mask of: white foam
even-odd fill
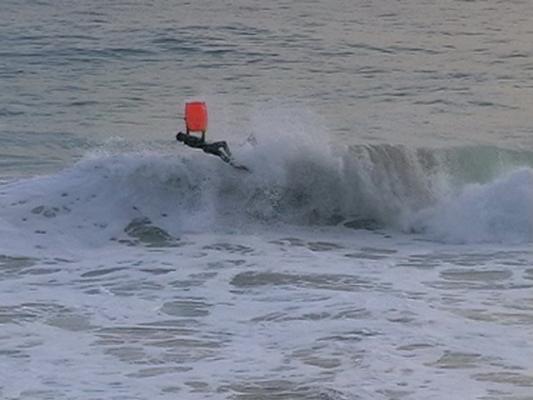
[[[495,180],[486,184],[472,184],[462,188],[459,192],[445,197],[439,201],[436,205],[415,214],[408,224],[412,229],[429,233],[432,237],[445,241],[455,243],[490,242],[519,243],[527,242],[532,240],[533,224],[533,170],[529,168],[519,168],[502,176]]]

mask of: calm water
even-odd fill
[[[155,1],[1,1],[0,8],[0,376],[1,399],[334,399],[533,399],[533,123],[533,5],[528,1],[341,1],[281,1],[270,4],[253,0],[185,2]],[[210,114],[209,138],[228,140],[237,160],[252,169],[250,175],[231,169],[216,159],[175,144],[174,133],[182,127],[182,104],[189,99],[207,100]]]

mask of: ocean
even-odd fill
[[[0,398],[7,400],[152,400],[156,399],[307,400],[413,400],[438,399],[533,400],[533,13],[530,0],[391,0],[171,1],[1,0],[0,11]],[[175,133],[183,128],[183,106],[190,100],[206,101],[209,111],[208,141],[227,140],[236,160],[251,171],[235,170],[215,157],[176,143]]]

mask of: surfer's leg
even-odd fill
[[[217,142],[204,146],[203,151],[207,153],[215,155],[219,157],[224,161],[228,163],[231,163],[231,158],[225,152],[220,149],[225,147],[221,143],[223,142]]]
[[[232,157],[231,151],[230,151],[229,147],[225,141],[222,142],[222,147],[223,149],[229,157]]]
[[[212,143],[212,146],[217,148],[219,151],[223,151],[227,156],[227,157],[231,158],[232,156],[231,152],[228,145],[226,141],[220,141]]]
[[[231,164],[231,158],[219,149],[218,151],[217,149],[217,153],[212,153],[215,154],[218,156],[224,161]]]
[[[219,157],[221,157],[224,161],[229,162],[231,161],[232,157],[232,155],[228,145],[226,141],[220,141],[212,144],[217,149]]]

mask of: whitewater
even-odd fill
[[[398,2],[335,1],[259,3],[248,0],[175,4],[165,0],[150,2],[69,2],[60,7],[50,1],[3,2],[0,50],[0,397],[7,400],[254,399],[314,400],[438,399],[533,400],[533,132],[530,124],[532,63],[531,6],[521,2],[443,1],[437,5],[413,0]],[[198,99],[207,101],[210,115],[209,140],[227,140],[237,161],[250,168],[250,173],[234,169],[217,158],[175,142],[175,132],[183,127],[183,102]]]

